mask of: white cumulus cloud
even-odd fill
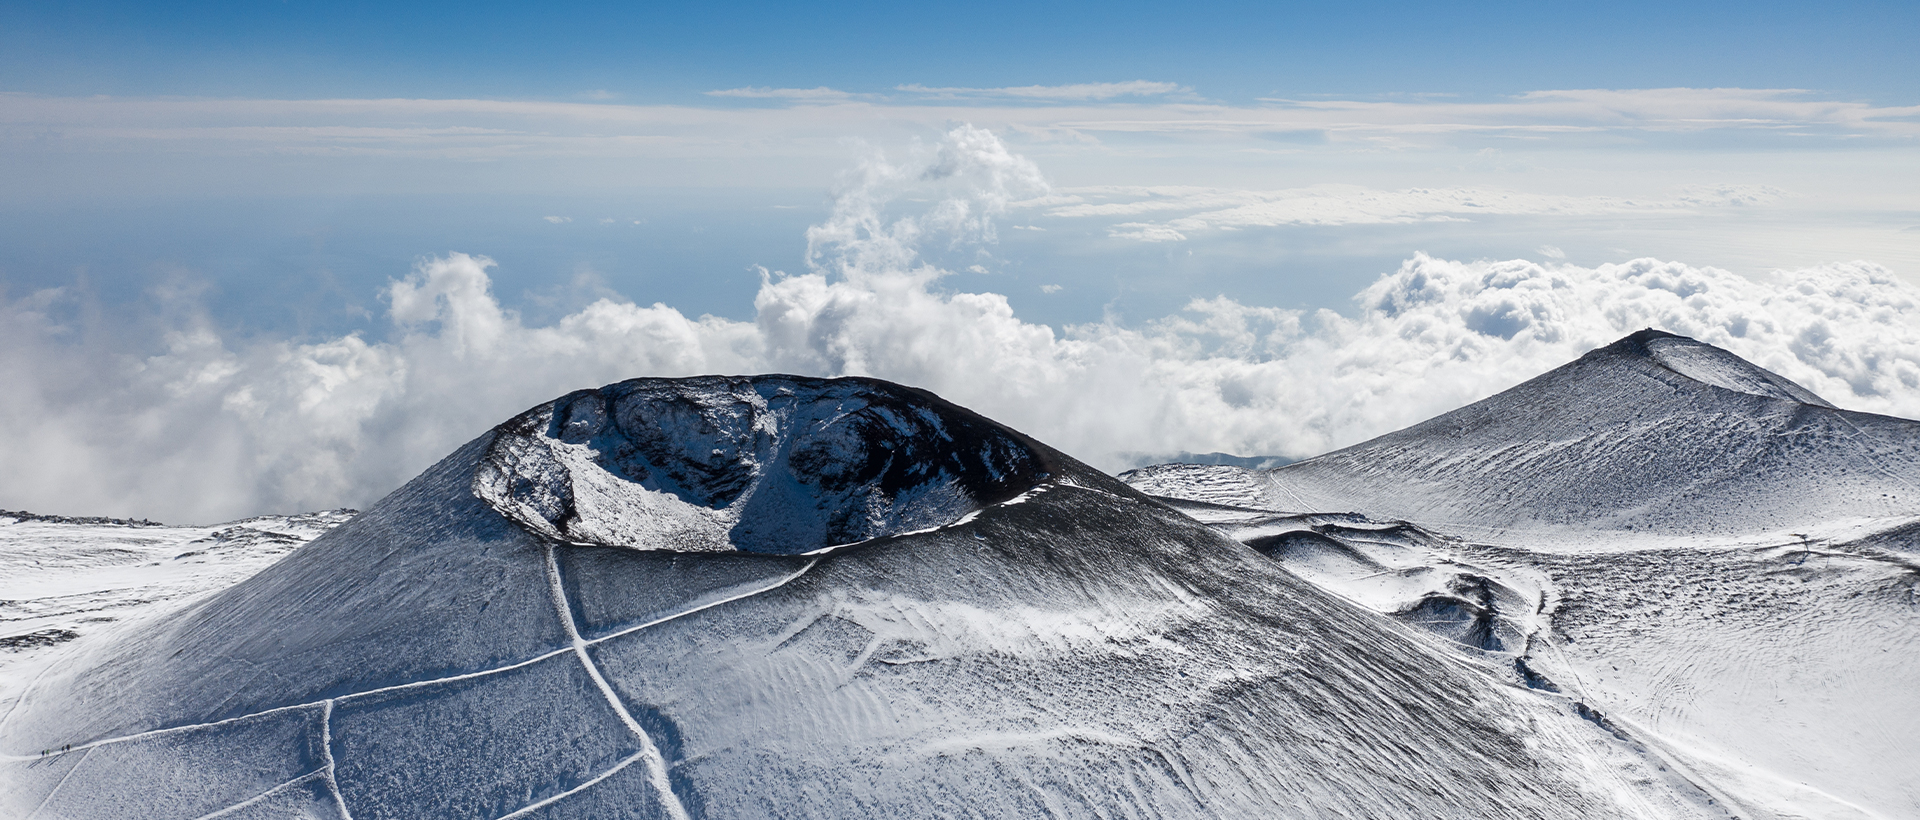
[[[1110,321],[1056,329],[1019,318],[1003,294],[952,292],[921,249],[993,241],[994,215],[1049,190],[1037,168],[985,131],[964,126],[904,157],[874,156],[847,178],[829,218],[808,231],[808,271],[765,274],[748,321],[689,316],[670,306],[601,299],[550,324],[530,324],[492,294],[488,259],[457,253],[424,261],[387,289],[389,334],[379,342],[355,335],[309,342],[252,340],[215,329],[190,306],[173,308],[153,348],[142,353],[73,319],[69,294],[50,290],[0,301],[0,463],[0,507],[208,521],[254,513],[371,502],[455,447],[520,410],[567,391],[640,375],[777,372],[875,376],[928,388],[1105,468],[1125,466],[1129,453],[1190,451],[1303,456],[1362,440],[1494,393],[1640,328],[1654,326],[1723,346],[1852,409],[1920,417],[1920,290],[1867,261],[1829,264],[1758,282],[1721,270],[1646,259],[1590,267],[1522,261],[1460,262],[1417,255],[1361,292],[1349,314],[1252,306],[1224,298],[1195,300],[1178,314],[1135,325]]]

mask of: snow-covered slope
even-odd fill
[[[352,509],[298,515],[257,517],[210,526],[167,526],[148,521],[54,516],[0,510],[0,711],[5,710],[36,668],[71,641],[118,622],[142,620],[172,609],[193,596],[229,587],[354,515]]]
[[[1181,465],[1137,471],[1126,478],[1334,594],[1452,642],[1465,658],[1512,670],[1530,685],[1572,696],[1624,734],[1648,746],[1745,817],[1920,818],[1920,701],[1911,694],[1920,669],[1920,499],[1920,422],[1836,410],[1796,385],[1709,345],[1644,331],[1491,399],[1360,445],[1268,473]]]
[[[1688,546],[1570,550],[1559,542],[1544,550],[1473,543],[1411,524],[1346,513],[1285,514],[1182,502],[1179,508],[1252,546],[1299,576],[1343,598],[1454,643],[1460,654],[1493,668],[1509,669],[1530,686],[1566,694],[1633,739],[1660,750],[1665,760],[1747,817],[1920,817],[1920,785],[1910,775],[1920,761],[1920,706],[1911,693],[1920,665],[1920,564],[1920,521],[1853,542],[1797,541],[1758,545],[1697,538]]]
[[[371,509],[248,580],[162,620],[82,642],[0,721],[0,815],[50,817],[955,817],[1726,817],[1724,807],[1627,732],[1613,732],[1574,696],[1528,688],[1514,672],[1463,660],[1436,638],[1315,588],[1260,553],[1041,444],[929,395],[874,380],[749,379],[637,380],[540,406],[470,443]]]
[[[1589,544],[1703,535],[1773,539],[1785,533],[1865,531],[1920,515],[1920,422],[1836,409],[1798,385],[1710,345],[1652,330],[1641,331],[1498,395],[1394,433],[1269,472],[1176,464],[1137,471],[1126,479],[1148,493],[1287,511],[1362,511],[1378,517],[1407,520],[1482,539],[1540,545],[1555,532]]]

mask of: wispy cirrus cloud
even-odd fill
[[[1920,140],[1920,106],[1878,106],[1793,90],[1711,89],[1544,91],[1494,100],[1272,100],[1244,106],[1166,98],[1187,91],[1174,83],[1136,82],[993,88],[902,87],[903,99],[828,88],[745,87],[707,92],[714,105],[638,105],[576,101],[443,99],[331,99],[315,100],[65,97],[0,92],[0,146],[22,150],[184,150],[207,153],[445,156],[466,159],[542,156],[702,156],[733,159],[777,141],[786,155],[809,152],[843,160],[842,138],[855,134],[867,139],[934,133],[954,122],[967,122],[1065,151],[1105,151],[1109,142],[1155,135],[1168,140],[1158,152],[1246,152],[1458,150],[1491,146],[1603,146],[1612,151],[1650,150],[1672,135],[1740,134],[1742,139],[1772,139],[1782,150],[1806,150],[1839,141]],[[797,105],[729,106],[723,100],[781,100]]]
[[[1108,228],[1108,234],[1110,238],[1134,240],[1153,243],[1186,241],[1188,237],[1176,229],[1166,225],[1157,225],[1149,223],[1128,222],[1116,224]]]
[[[1100,101],[1123,97],[1149,97],[1191,93],[1192,89],[1175,83],[1136,80],[1116,83],[1091,83],[983,88],[977,87],[930,87],[918,84],[907,84],[895,86],[894,90],[939,98],[952,99],[971,97],[992,97],[1046,100]]]
[[[920,84],[895,85],[890,91],[903,93],[905,97],[880,93],[856,93],[824,86],[804,88],[751,86],[707,91],[706,96],[721,98],[783,100],[799,103],[836,102],[854,100],[867,100],[883,104],[957,101],[1014,100],[1040,102],[1099,102],[1132,97],[1166,97],[1170,95],[1191,95],[1193,89],[1176,83],[1135,80],[1118,82],[992,87],[932,87]]]
[[[854,98],[854,94],[824,86],[804,88],[751,87],[705,91],[706,96],[728,98],[769,99],[782,99],[800,101],[836,101]]]
[[[1683,132],[1729,129],[1920,136],[1920,106],[1877,106],[1865,101],[1833,99],[1805,89],[1662,88],[1654,89],[1588,89],[1535,91],[1494,100],[1474,101],[1441,98],[1428,100],[1317,100],[1262,98],[1293,122],[1340,131],[1385,131],[1420,133],[1488,131],[1581,132],[1616,130]]]
[[[1061,190],[1044,213],[1058,218],[1125,218],[1151,214],[1186,213],[1160,223],[1124,222],[1109,228],[1110,237],[1154,242],[1183,241],[1192,233],[1209,229],[1311,225],[1322,226],[1468,220],[1476,216],[1516,215],[1589,216],[1607,214],[1682,214],[1709,208],[1765,204],[1780,199],[1786,192],[1767,186],[1721,186],[1685,189],[1657,197],[1641,198],[1560,195],[1482,188],[1380,190],[1354,185],[1324,185],[1306,188],[1264,191],[1185,187],[1104,186]]]

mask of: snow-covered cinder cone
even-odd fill
[[[1512,671],[1515,681],[1577,701],[1594,719],[1647,745],[1741,816],[1849,818],[1920,817],[1920,741],[1911,683],[1920,676],[1920,574],[1920,421],[1841,410],[1790,380],[1695,340],[1648,329],[1489,399],[1343,450],[1268,472],[1198,465],[1159,465],[1125,477],[1323,588],[1450,642],[1463,657]]]
[[[877,381],[774,377],[631,381],[545,403],[473,441],[374,507],[257,575],[161,621],[103,636],[41,678],[0,726],[0,815],[54,817],[748,817],[1147,816],[1180,817],[1720,817],[1710,798],[1564,699],[1538,694],[1459,661],[1427,637],[1307,584],[1257,552],[1035,441],[929,394]]]
[[[1791,533],[1843,523],[1900,521],[1920,515],[1920,422],[1839,409],[1795,383],[1709,344],[1647,329],[1487,399],[1353,446],[1266,472],[1222,467],[1177,466],[1144,470],[1128,478],[1146,492],[1298,512],[1354,512],[1439,526],[1458,534],[1538,546],[1556,534],[1582,542]]]

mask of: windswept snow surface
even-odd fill
[[[874,381],[770,378],[629,382],[542,405],[470,443],[371,509],[247,580],[170,616],[85,642],[32,686],[0,727],[0,816],[149,817],[519,818],[694,817],[1236,817],[1659,818],[1728,816],[1724,802],[1673,768],[1666,754],[1603,722],[1572,695],[1528,687],[1519,672],[1462,658],[1442,640],[1316,587],[1226,535],[1024,436],[918,392]]]
[[[1691,339],[1644,331],[1489,400],[1357,446],[1270,472],[1172,464],[1130,473],[1125,478],[1331,593],[1429,633],[1486,667],[1509,669],[1529,686],[1573,699],[1600,724],[1646,746],[1743,817],[1920,818],[1920,703],[1913,694],[1920,654],[1920,426],[1917,422],[1838,410],[1789,381]]]

